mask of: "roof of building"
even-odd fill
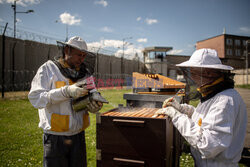
[[[148,47],[144,48],[143,52],[156,51],[162,52],[166,52],[173,49],[172,47],[167,47],[155,46],[151,46],[153,47]]]
[[[228,34],[223,34],[215,36],[202,40],[196,42],[198,43],[199,42],[200,42],[204,41],[215,38],[215,37],[224,36],[231,36],[243,38],[250,38],[249,36],[243,36]]]

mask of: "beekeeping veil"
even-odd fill
[[[57,41],[58,48],[61,50],[63,56],[59,57],[56,57],[54,61],[56,65],[57,65],[64,76],[71,79],[74,82],[81,78],[85,77],[87,75],[92,75],[94,72],[96,59],[96,55],[91,52],[88,51],[87,45],[85,41],[79,37],[77,36],[70,38],[67,42]],[[86,56],[83,63],[81,65],[79,72],[78,72],[74,75],[72,75],[71,71],[72,70],[63,68],[60,62],[60,58],[64,58],[64,50],[65,46],[68,46],[76,49],[86,54]]]
[[[211,71],[218,71],[218,73],[221,73],[222,77],[231,81],[232,80],[230,70],[233,70],[233,67],[225,65],[222,64],[217,54],[216,50],[204,48],[205,49],[200,49],[195,51],[192,55],[189,60],[182,63],[175,65],[178,67],[182,70],[187,83],[188,88],[187,93],[187,97],[189,100],[194,99],[200,97],[199,93],[196,89],[203,85],[210,84],[205,82],[205,79],[203,73],[206,69],[215,69]],[[197,70],[197,74],[200,78],[199,84],[197,84],[197,80],[195,83],[194,80],[194,74],[191,73],[191,68]],[[217,78],[219,77],[215,78],[213,79],[219,79]],[[213,78],[209,79],[212,80],[212,79]]]

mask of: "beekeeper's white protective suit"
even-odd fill
[[[38,126],[43,129],[43,167],[60,167],[64,166],[75,167],[87,167],[86,147],[85,136],[85,130],[90,124],[88,112],[96,113],[102,108],[102,103],[91,99],[81,108],[76,111],[72,105],[73,100],[79,100],[96,91],[93,77],[91,77],[94,69],[95,55],[88,51],[87,44],[82,38],[76,36],[71,38],[66,42],[58,41],[58,45],[62,45],[63,55],[57,58],[53,61],[49,60],[40,67],[33,79],[28,97],[32,105],[36,108],[38,108],[40,121]]]
[[[79,133],[85,130],[90,124],[88,111],[75,112],[72,108],[72,99],[80,96],[82,92],[89,92],[83,88],[76,86],[72,83],[82,80],[86,79],[89,84],[94,84],[94,80],[90,78],[91,74],[87,71],[85,66],[80,66],[78,70],[72,70],[66,62],[61,58],[56,61],[52,61],[50,60],[43,64],[38,70],[33,80],[31,85],[31,89],[28,96],[30,101],[33,106],[39,110],[39,119],[40,117],[39,127],[43,129],[44,133],[56,135],[71,136]],[[73,56],[78,58],[77,60],[82,58],[82,53],[91,54],[87,50],[86,42],[79,37],[73,37],[67,42],[63,42],[57,41],[67,46],[69,46],[73,48],[78,51]],[[76,76],[79,78],[74,78],[71,76]],[[96,89],[91,90],[96,92]]]
[[[204,167],[209,166],[214,167],[221,166],[236,166],[239,161],[241,157],[241,153],[243,148],[247,122],[246,108],[244,103],[242,99],[238,93],[233,89],[228,89],[219,93],[210,99],[205,101],[206,102],[201,103],[193,110],[189,107],[190,110],[186,110],[187,113],[193,112],[191,119],[185,114],[179,114],[175,115],[172,119],[174,126],[178,129],[181,134],[191,145],[191,151],[194,158],[195,162],[198,167]]]
[[[89,115],[87,111],[78,112],[74,112],[71,105],[72,99],[65,96],[65,85],[71,85],[72,83],[69,79],[62,75],[59,69],[53,62],[49,60],[45,63],[39,68],[37,73],[33,79],[31,89],[29,95],[29,99],[33,106],[39,109],[39,119],[40,117],[39,127],[43,129],[45,133],[57,135],[63,135],[70,136],[78,133],[86,129],[89,125]]]
[[[196,167],[226,167],[237,166],[240,159],[244,144],[244,140],[246,132],[247,122],[247,118],[246,107],[241,97],[236,90],[231,88],[227,89],[222,88],[219,92],[199,103],[197,107],[195,108],[187,104],[179,104],[175,102],[173,103],[172,107],[163,108],[157,113],[164,113],[170,116],[174,125],[191,146],[191,152],[194,158]],[[189,61],[176,65],[183,67],[194,67],[209,68],[227,70],[232,70],[233,67],[222,65],[217,55],[216,51],[209,49],[201,49],[194,52]]]

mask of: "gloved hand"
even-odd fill
[[[81,87],[76,83],[75,84],[68,86],[66,86],[65,93],[68,97],[76,98],[87,95],[88,93],[88,91],[85,86]]]
[[[182,114],[181,113],[173,107],[166,107],[168,108],[164,108],[160,109],[157,111],[155,113],[152,117],[154,118],[158,116],[159,115],[163,115],[161,114],[166,115],[172,118],[175,116]]]
[[[182,107],[181,109],[181,104],[176,101],[174,97],[171,97],[167,99],[163,102],[162,108],[167,108],[165,107],[171,106],[175,108],[177,110],[181,112],[183,111],[181,111]]]
[[[88,111],[92,113],[96,113],[102,108],[103,104],[103,103],[93,100],[91,101],[90,102],[87,106]]]

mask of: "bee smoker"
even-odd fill
[[[72,102],[72,106],[73,110],[77,112],[80,111],[87,109],[87,105],[93,101],[95,101],[103,103],[110,103],[103,97],[102,97],[100,93],[96,91],[92,92],[90,91],[88,94],[88,95],[75,99]]]
[[[87,105],[93,101],[95,101],[103,103],[110,103],[103,97],[102,97],[100,93],[96,91],[96,88],[94,83],[94,79],[91,75],[91,77],[85,78],[81,80],[76,83],[75,84],[80,87],[85,87],[88,91],[88,95],[83,96],[72,100],[72,107],[74,111],[79,112],[77,111],[82,111],[87,109]]]

